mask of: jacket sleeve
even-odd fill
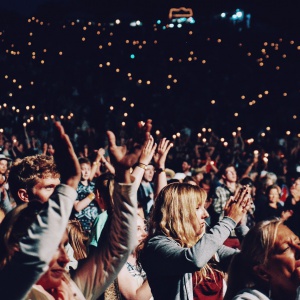
[[[19,251],[15,253],[12,259],[0,273],[1,283],[1,299],[7,299],[11,300],[16,299],[20,300],[24,298],[32,286],[47,269],[50,262],[60,242],[67,225],[72,208],[77,195],[76,191],[72,188],[66,185],[60,184],[55,190],[49,201],[43,204],[33,224],[29,227],[27,236],[23,237],[19,243]],[[12,282],[16,288],[11,288]]]
[[[231,230],[233,230],[236,224],[232,219],[226,217],[215,225],[209,232],[204,234],[198,242],[192,248],[183,248],[173,240],[163,236],[158,240],[150,240],[142,257],[142,264],[147,274],[149,269],[155,269],[156,274],[167,274],[178,275],[186,273],[191,273],[200,269],[206,265],[206,264],[219,249],[230,234]]]
[[[114,204],[113,212],[107,221],[105,232],[100,238],[97,248],[90,252],[88,258],[83,261],[77,269],[73,277],[73,279],[86,298],[87,299],[97,299],[117,276],[119,272],[127,260],[129,255],[137,245],[136,244],[137,192],[137,184],[121,184],[115,183],[113,196]]]

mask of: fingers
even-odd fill
[[[162,138],[159,143],[158,150],[160,152],[165,153],[163,152],[168,152],[173,145],[170,141],[165,138]]]
[[[56,129],[60,135],[61,136],[65,134],[65,133],[64,129],[62,125],[59,121],[55,121],[54,124]]]
[[[154,143],[154,139],[152,135],[150,135],[148,139],[144,142],[144,149],[152,149]]]
[[[107,131],[107,135],[110,148],[111,147],[115,147],[116,145],[116,139],[115,134],[111,131]]]
[[[224,211],[225,210],[229,208],[229,205],[230,207],[232,203],[235,202],[234,198],[232,195],[226,203],[224,207]]]
[[[65,130],[61,123],[57,121],[54,124],[57,131],[58,138],[56,142],[57,143],[56,147],[59,148],[67,146],[69,152],[73,151],[73,147],[69,137],[65,132]],[[64,142],[65,146],[58,141],[59,140],[65,141]],[[58,153],[56,153],[56,158],[57,156]]]
[[[247,200],[249,197],[248,192],[248,188],[247,190],[246,186],[242,186],[244,187],[242,188],[237,192],[237,196],[235,197],[235,201],[239,204],[245,204]]]

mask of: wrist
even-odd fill
[[[145,170],[147,170],[148,165],[141,162],[139,162],[137,166]]]
[[[166,169],[165,171],[165,168],[156,168],[155,170],[157,174],[164,173],[165,173]]]
[[[91,193],[86,197],[89,198],[92,202],[95,198],[95,194],[94,193]]]

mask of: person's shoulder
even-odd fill
[[[178,245],[179,247],[179,243],[176,242],[173,238],[165,236],[166,235],[160,234],[158,235],[156,235],[150,238],[147,243],[147,247],[154,247],[169,246],[167,245],[173,246]]]
[[[236,296],[234,296],[232,300],[270,300],[268,297],[259,291],[254,289],[243,289],[245,290],[241,290]]]

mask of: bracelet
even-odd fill
[[[94,193],[90,193],[87,197],[92,201],[95,199],[95,194]]]
[[[166,171],[166,170],[161,168],[158,168],[154,170],[159,174]]]
[[[95,162],[94,160],[93,165],[97,165],[97,167],[100,163],[96,161]]]
[[[138,163],[138,167],[143,168],[141,169],[147,170],[148,165],[147,165],[143,163]]]

